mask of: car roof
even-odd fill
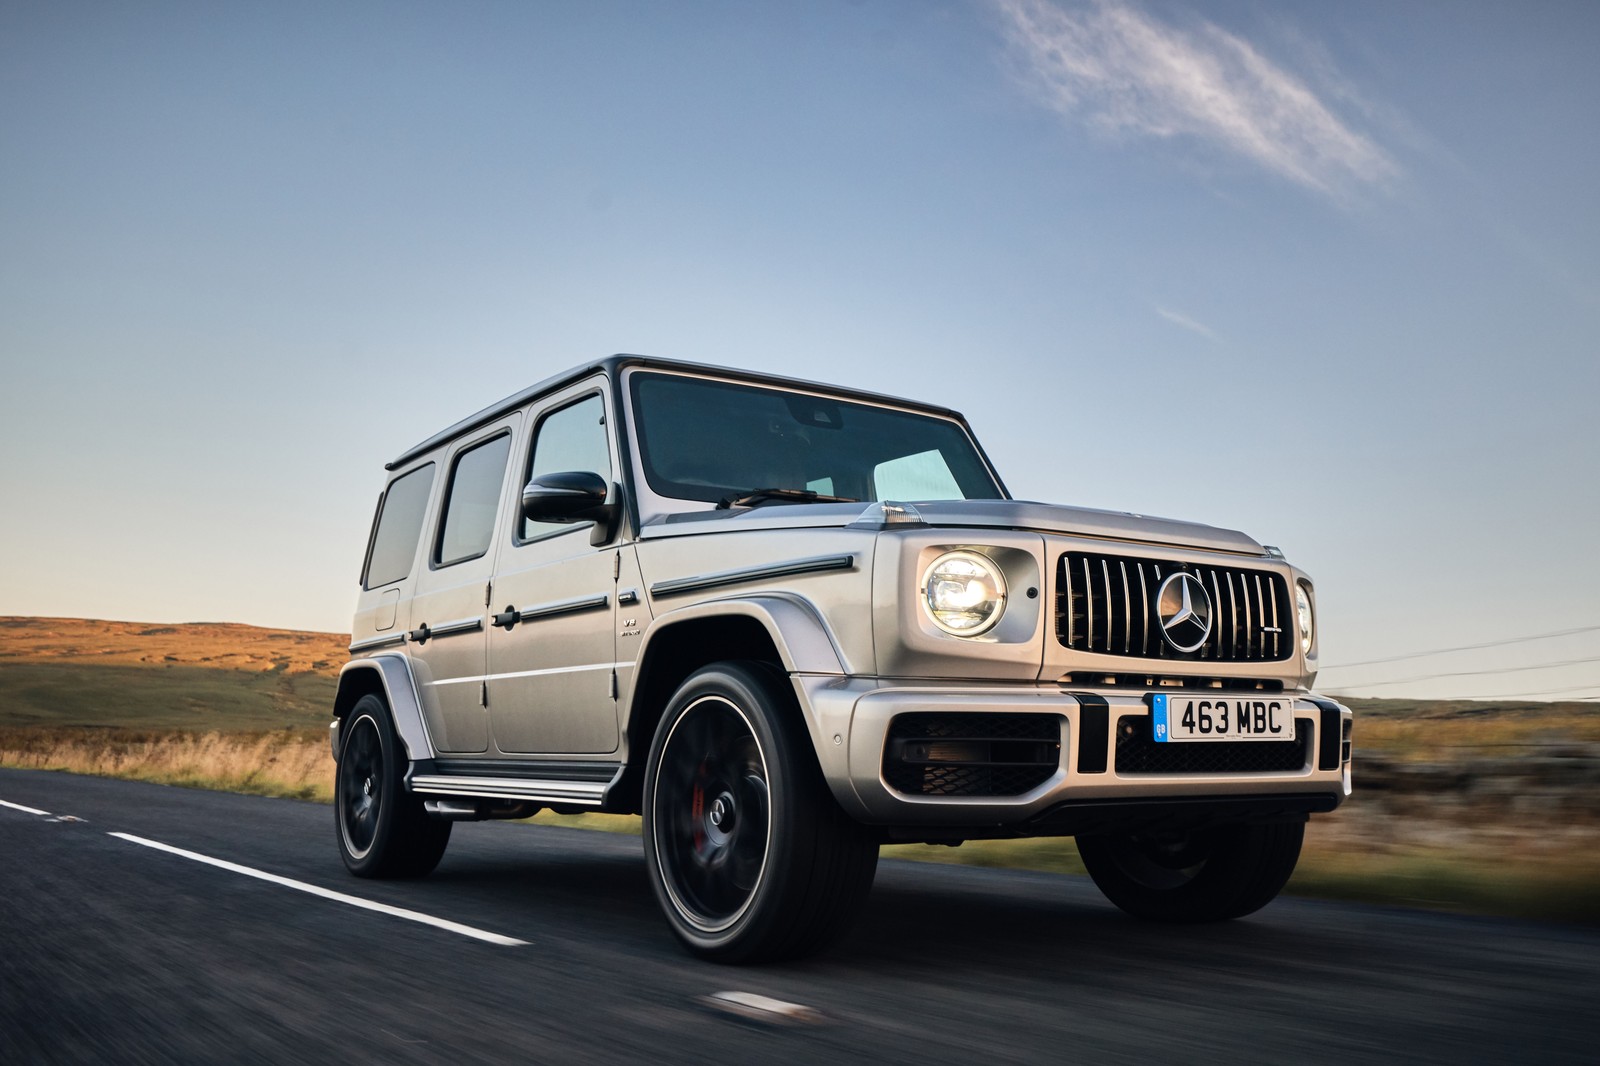
[[[966,426],[965,419],[959,412],[940,406],[867,391],[785,376],[700,363],[631,354],[617,354],[573,367],[537,383],[479,411],[406,450],[385,466],[385,470],[394,470],[440,445],[493,421],[533,400],[598,372],[603,372],[614,379],[628,366],[709,374],[753,383],[823,392],[838,397],[909,408],[953,418]]]

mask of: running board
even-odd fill
[[[547,804],[567,804],[599,807],[602,803],[610,781],[553,780],[537,778],[487,777],[430,774],[412,776],[410,781],[411,791],[421,794],[481,797],[532,801]]]

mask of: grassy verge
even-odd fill
[[[325,732],[302,730],[231,732],[146,731],[79,727],[54,729],[0,728],[0,766],[60,771],[222,791],[331,802],[333,794],[333,768]]]
[[[1420,809],[1399,813],[1391,803],[1365,802],[1359,796],[1337,814],[1313,820],[1300,864],[1287,892],[1304,896],[1600,925],[1600,898],[1591,887],[1600,880],[1600,829],[1581,819],[1559,833],[1464,809],[1423,817]],[[83,728],[0,728],[0,765],[108,776],[181,786],[331,802],[334,767],[323,731],[289,730],[220,733]],[[961,846],[895,845],[883,848],[884,858],[1082,874],[1084,870],[1072,839],[969,841]],[[638,817],[598,814],[563,816],[544,811],[532,821],[575,828],[639,834]]]

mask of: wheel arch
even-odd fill
[[[784,686],[791,691],[809,737],[817,734],[803,691],[792,679],[796,673],[841,675],[849,672],[837,644],[814,608],[803,600],[779,595],[704,602],[658,618],[645,635],[628,701],[625,732],[627,765],[608,799],[608,807],[633,813],[641,811],[645,766],[655,730],[674,692],[695,671],[717,662],[740,660],[764,663],[784,676]]]
[[[406,751],[407,757],[413,762],[434,757],[434,750],[425,725],[415,683],[408,660],[401,654],[387,654],[349,661],[341,670],[334,705],[335,746],[338,732],[356,703],[366,695],[375,695],[382,699],[389,709],[396,733]]]

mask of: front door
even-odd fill
[[[617,750],[619,734],[614,682],[617,547],[591,545],[592,524],[537,523],[522,519],[500,555],[488,636],[488,696],[493,739],[501,752],[523,754],[600,754]],[[612,422],[602,378],[568,389],[541,407],[519,485],[537,475],[563,471],[591,471],[612,482],[615,468],[609,428]]]

